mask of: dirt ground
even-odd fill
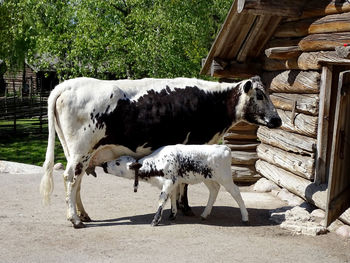
[[[168,221],[170,203],[166,206],[161,224],[157,227],[149,226],[156,210],[158,196],[161,191],[145,183],[140,184],[138,193],[133,193],[133,182],[128,180],[107,175],[99,170],[97,178],[85,175],[82,185],[82,196],[85,207],[93,221],[87,224],[87,228],[75,230],[65,218],[65,208],[64,191],[61,172],[55,172],[55,187],[50,206],[43,206],[38,190],[41,176],[40,169],[33,167],[27,170],[25,166],[18,169],[4,169],[4,162],[0,162],[0,191],[2,195],[0,202],[0,262],[153,262],[324,262],[350,262],[350,240],[341,238],[333,233],[314,237],[294,235],[269,221],[269,210],[287,205],[268,193],[253,193],[244,188],[242,193],[250,216],[250,225],[246,226],[241,223],[240,211],[230,195],[222,189],[214,206],[212,213],[206,221],[201,221],[199,217],[207,201],[208,191],[203,184],[189,186],[189,200],[196,217],[184,217],[180,213],[175,221]]]

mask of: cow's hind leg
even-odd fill
[[[162,215],[164,207],[168,199],[170,194],[174,188],[175,186],[176,188],[177,184],[173,184],[172,180],[165,180],[162,189],[162,191],[159,197],[159,202],[158,209],[151,224],[151,226],[157,226],[161,220]]]
[[[81,228],[85,227],[78,215],[76,207],[77,207],[77,192],[79,183],[84,172],[84,166],[82,162],[76,161],[69,159],[64,175],[64,179],[66,187],[66,192],[67,214],[67,219],[72,222],[74,228]]]
[[[188,203],[188,197],[187,193],[188,189],[188,184],[181,184],[180,187],[179,203],[179,207],[185,216],[194,216],[194,214],[191,208]]]
[[[77,185],[78,183],[77,190],[76,198],[77,204],[77,213],[82,222],[90,222],[92,221],[87,212],[85,211],[81,198],[80,189],[81,191],[81,184],[83,176],[82,174],[77,180],[78,180]]]

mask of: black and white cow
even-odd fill
[[[281,121],[259,77],[255,77],[236,83],[220,83],[194,79],[181,78],[171,79],[151,79],[107,81],[88,78],[80,78],[68,80],[60,84],[52,91],[48,100],[48,112],[49,130],[48,145],[44,167],[44,175],[41,181],[40,192],[47,203],[53,190],[52,172],[54,161],[55,130],[58,135],[67,159],[67,166],[63,176],[66,190],[67,212],[67,219],[71,221],[75,228],[84,227],[83,221],[91,221],[83,206],[80,195],[80,188],[82,176],[87,169],[123,155],[128,155],[138,159],[149,154],[161,146],[180,143],[187,144],[211,144],[216,142],[227,129],[235,123],[241,120],[274,128],[281,126]]]
[[[240,208],[243,222],[248,222],[248,213],[238,187],[233,183],[231,167],[232,157],[230,148],[224,145],[185,145],[179,144],[161,147],[151,154],[137,161],[133,158],[129,156],[123,156],[115,160],[107,162],[102,165],[105,172],[111,174],[121,177],[137,180],[139,178],[161,189],[161,193],[159,199],[158,209],[152,222],[152,226],[158,225],[161,219],[163,209],[170,195],[171,198],[171,214],[170,218],[175,219],[177,213],[176,198],[176,192],[179,185],[184,184],[194,184],[203,182],[209,188],[209,199],[206,207],[201,216],[205,220],[210,213],[215,202],[221,185],[229,192],[236,201]]]

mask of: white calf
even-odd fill
[[[221,145],[175,145],[162,147],[151,154],[141,159],[137,162],[133,157],[127,156],[123,156],[115,160],[103,164],[104,171],[110,174],[131,179],[135,179],[135,184],[138,178],[158,187],[162,190],[159,198],[159,206],[152,223],[153,227],[160,222],[164,206],[170,195],[172,204],[172,212],[171,216],[175,218],[177,212],[176,201],[176,191],[178,184],[193,184],[203,182],[208,188],[210,192],[208,202],[201,216],[204,220],[209,215],[216,199],[221,185],[229,192],[239,205],[243,221],[248,222],[248,213],[238,187],[234,183],[232,179],[231,164],[231,151],[227,146]]]

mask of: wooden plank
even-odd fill
[[[233,165],[231,166],[232,176],[235,183],[253,183],[257,181],[257,180],[261,178],[261,176],[257,174],[257,172],[254,165],[248,166]]]
[[[311,18],[297,21],[282,23],[276,30],[274,36],[277,37],[300,37],[305,36],[311,34],[324,33],[328,33],[343,32],[350,31],[350,13],[343,13],[339,14],[328,15],[320,18]]]
[[[299,18],[300,19],[308,18],[313,17],[318,17],[333,14],[348,12],[350,12],[350,3],[347,1],[331,0],[333,1],[327,0],[310,0],[308,1],[307,1],[304,7],[302,14]]]
[[[257,148],[257,154],[259,158],[293,173],[310,180],[313,179],[314,173],[314,169],[315,159],[309,156],[288,152],[272,146],[264,144],[260,144]]]
[[[320,183],[325,183],[327,179],[326,176],[326,167],[327,153],[328,131],[329,124],[330,102],[331,98],[332,76],[332,66],[328,67],[323,67],[322,72],[320,88],[320,99],[318,120],[317,143],[317,154],[316,163],[315,182]]]
[[[309,35],[305,37],[299,42],[299,46],[301,50],[306,51],[311,51],[330,50],[334,50],[336,46],[341,46],[346,43],[350,43],[350,32],[343,32],[339,33],[316,34]]]
[[[339,77],[339,81],[337,89],[334,118],[334,123],[333,134],[330,158],[329,173],[329,189],[327,201],[326,217],[328,226],[333,221],[350,206],[350,179],[349,175],[350,165],[350,145],[349,141],[350,135],[350,122],[348,121],[350,113],[350,71],[345,71],[340,73]]]
[[[225,140],[238,139],[246,140],[247,139],[255,139],[257,138],[255,129],[250,131],[232,131],[225,134],[224,137]]]
[[[257,63],[239,63],[235,61],[227,62],[227,64],[224,69],[223,66],[219,64],[216,60],[213,60],[213,63],[210,70],[211,74],[211,76],[221,78],[249,78],[253,76],[260,75],[261,71],[261,65]]]
[[[251,124],[241,121],[243,122],[240,122],[231,127],[230,127],[229,131],[252,131],[252,130],[256,131],[258,127],[258,125]]]
[[[254,165],[258,158],[257,153],[256,151],[232,151],[232,164],[237,165]]]
[[[337,56],[342,58],[349,59],[350,57],[350,46],[339,46],[335,48],[336,52],[336,54]]]
[[[243,140],[245,141],[239,140],[224,140],[224,144],[228,146],[232,151],[237,150],[244,151],[251,150],[255,150],[256,148],[260,143],[255,140]]]
[[[309,34],[308,30],[310,26],[316,19],[305,19],[307,20],[302,20],[290,22],[282,23],[278,26],[274,34],[274,37],[279,37],[283,38],[290,37],[303,37]]]
[[[256,170],[263,176],[274,182],[278,185],[282,187],[313,204],[322,209],[325,210],[326,204],[327,189],[326,185],[319,185],[315,184],[304,178],[302,178],[294,174],[276,166],[261,160],[256,161]]]
[[[279,71],[284,70],[299,69],[296,57],[285,60],[272,59],[265,57],[263,59],[263,63],[262,68],[267,71]]]
[[[276,38],[272,37],[267,43],[265,48],[282,47],[294,46],[298,46],[299,42],[303,39],[302,37],[298,38]]]
[[[296,0],[292,1],[286,0],[246,0],[244,7],[244,12],[247,12],[259,15],[266,15],[287,16],[293,17],[302,15],[302,8],[304,4],[304,0]]]
[[[311,116],[300,113],[295,114],[294,119],[292,112],[279,109],[277,109],[277,111],[282,120],[282,124],[281,128],[285,130],[294,132],[303,135],[310,136],[316,138],[317,136],[317,131],[318,117]]]
[[[263,79],[269,89],[270,92],[296,93],[306,94],[315,93],[319,93],[319,88],[320,80],[321,76],[319,72],[315,71],[307,71],[291,70],[280,72],[267,72],[263,74]]]
[[[299,47],[300,46],[289,46],[285,47],[279,47],[269,48],[265,50],[265,56],[271,59],[281,59],[283,60],[291,58],[298,57],[302,52]]]
[[[284,110],[293,111],[294,105],[295,102],[295,108],[296,112],[299,112],[312,115],[314,116],[318,115],[319,95],[317,94],[300,94],[280,93],[273,93],[270,97],[275,107]]]
[[[260,126],[257,132],[258,139],[263,143],[268,144],[281,149],[292,152],[311,156],[315,153],[316,147],[316,140],[313,138],[293,133],[288,132],[280,129],[269,129],[266,127]]]

